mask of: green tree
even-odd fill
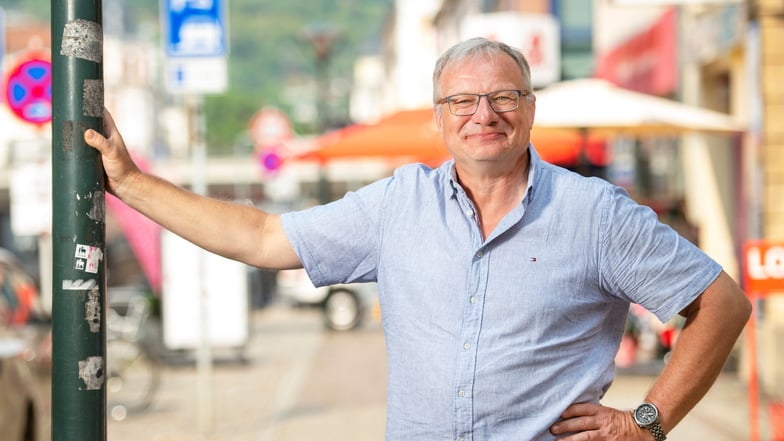
[[[288,104],[283,92],[290,80],[313,81],[316,75],[314,50],[304,37],[305,30],[311,26],[329,26],[339,32],[329,64],[328,77],[350,82],[354,60],[368,52],[368,48],[377,45],[385,18],[390,12],[393,0],[226,0],[228,9],[230,44],[228,63],[230,88],[226,93],[206,97],[205,102],[207,125],[207,138],[210,154],[221,154],[231,152],[236,139],[246,132],[251,116],[264,106],[276,106],[288,113]],[[118,10],[113,6],[121,6],[124,11],[123,26],[128,38],[161,39],[159,33],[161,0],[104,0],[104,12]],[[22,10],[42,20],[49,21],[50,0],[0,0],[6,10]],[[298,132],[305,133],[312,127],[297,127]],[[302,97],[313,100],[317,97]]]

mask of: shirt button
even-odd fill
[[[483,252],[481,251],[480,251],[476,253],[476,257],[479,258],[481,258],[483,256]]]
[[[470,299],[470,303],[473,304],[477,304],[478,302],[478,300],[476,296],[471,296]]]
[[[464,347],[465,350],[467,350],[471,348],[471,344],[469,343],[465,343],[463,347]]]
[[[461,437],[456,441],[466,441],[466,438],[462,437]]]
[[[461,398],[466,396],[466,394],[464,390],[460,390],[458,393],[458,396],[461,397]]]
[[[466,216],[471,217],[474,215],[474,211],[470,209],[467,209],[465,212]]]

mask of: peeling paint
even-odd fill
[[[60,54],[65,56],[74,57],[91,61],[98,63],[102,62],[103,48],[103,33],[101,25],[98,23],[82,19],[76,19],[66,23],[63,34]]]
[[[84,147],[86,144],[84,141],[84,132],[88,129],[92,127],[90,126],[89,126],[87,122],[83,121],[78,121],[78,136],[79,136],[78,140],[81,144],[80,145]]]
[[[101,328],[101,309],[99,288],[95,287],[89,291],[87,300],[85,303],[85,319],[88,323],[91,333],[98,333]]]
[[[91,209],[89,213],[87,213],[87,217],[95,221],[102,221],[105,216],[105,201],[104,192],[100,191],[97,191],[91,195],[92,199],[92,204]]]
[[[99,118],[103,116],[104,98],[104,85],[102,80],[98,79],[85,79],[83,83],[83,115],[86,116]]]
[[[99,287],[97,280],[93,279],[83,280],[82,278],[77,280],[63,280],[62,287],[63,290],[77,290],[81,291],[95,289]]]
[[[79,368],[79,376],[84,382],[87,390],[99,390],[102,388],[104,381],[104,368],[103,357],[99,356],[92,356],[84,360],[78,362]]]
[[[61,136],[62,134],[61,149],[66,152],[73,152],[75,143],[75,141],[84,143],[81,139],[75,139],[74,136],[81,135],[89,128],[86,122],[78,122],[78,124],[74,121],[68,120],[63,122]],[[78,133],[74,128],[78,127]]]
[[[74,122],[72,121],[64,121],[62,127],[62,150],[69,152],[73,151],[73,144]]]

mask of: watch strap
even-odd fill
[[[666,436],[659,422],[660,421],[655,421],[655,422],[643,428],[649,430],[653,434],[655,441],[666,441]]]

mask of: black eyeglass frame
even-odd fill
[[[454,116],[470,116],[475,114],[478,110],[480,102],[482,97],[485,97],[495,113],[503,113],[513,111],[519,109],[520,99],[522,98],[526,98],[532,95],[531,91],[518,89],[503,89],[483,94],[461,93],[448,96],[438,100],[436,104],[442,104],[446,103],[449,110]],[[492,97],[497,94],[503,93],[506,92],[517,92],[517,100],[513,108],[499,110],[495,108],[495,103]],[[472,112],[457,112],[453,107],[452,100],[456,97],[464,97],[466,96],[477,97],[476,102]]]

